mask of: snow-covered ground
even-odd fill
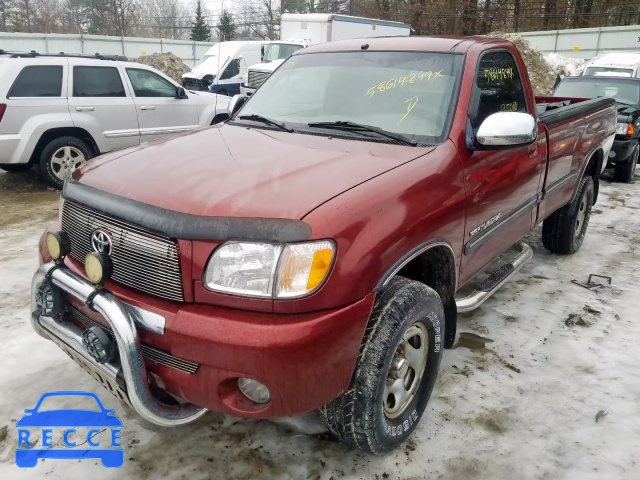
[[[586,59],[567,57],[561,54],[553,52],[554,53],[548,53],[544,55],[545,60],[550,64],[555,72],[564,76],[578,76],[582,74],[586,64]]]
[[[45,224],[56,215],[57,194],[31,184],[29,175],[0,175],[0,331],[2,335],[2,358],[0,372],[0,479],[66,478],[217,479],[289,478],[294,479],[384,478],[509,479],[640,479],[640,294],[640,182],[632,185],[604,182],[582,251],[571,257],[552,256],[541,247],[539,228],[526,240],[535,248],[534,260],[480,309],[461,318],[458,331],[474,333],[494,340],[484,348],[472,350],[462,346],[445,353],[441,371],[427,414],[407,444],[385,456],[369,456],[321,437],[306,436],[284,424],[246,420],[210,413],[194,425],[165,430],[146,425],[101,388],[53,344],[38,337],[27,324],[30,278],[36,267],[36,242]],[[13,463],[17,441],[16,420],[47,390],[84,390],[97,392],[108,408],[114,408],[124,423],[125,464],[121,469],[105,469],[95,460],[41,460],[36,468],[20,470]],[[570,282],[574,279],[585,283],[590,273],[612,276],[612,285],[593,292]]]

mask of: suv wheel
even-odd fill
[[[572,202],[559,209],[543,221],[542,235],[543,245],[553,253],[562,254],[572,254],[577,252],[582,244],[587,230],[594,198],[594,188],[593,179],[589,176],[585,176],[580,182],[577,193]]]
[[[635,148],[635,149],[630,158],[627,162],[620,164],[615,164],[614,176],[614,180],[618,182],[629,183],[633,182],[635,171],[638,161],[640,153],[640,145]]]
[[[386,288],[378,295],[364,337],[359,356],[348,391],[320,409],[321,414],[330,431],[340,441],[370,453],[381,453],[391,450],[406,440],[418,424],[431,394],[438,372],[443,348],[444,328],[444,312],[441,299],[435,291],[424,284],[401,277],[394,277]]]
[[[8,172],[20,172],[29,170],[31,168],[31,164],[29,163],[21,163],[17,164],[0,164],[0,169],[5,171]]]
[[[53,140],[46,145],[41,152],[39,162],[40,174],[44,181],[55,188],[62,188],[66,171],[72,172],[84,165],[86,161],[93,157],[93,153],[90,147],[83,141],[75,137],[65,136]]]

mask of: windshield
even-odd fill
[[[388,132],[400,134],[419,143],[441,143],[447,135],[454,102],[457,95],[456,87],[464,57],[458,54],[418,52],[361,52],[322,53],[293,56],[281,66],[246,103],[238,116],[259,115],[283,123],[290,128],[303,129],[310,123],[345,121],[373,126]],[[327,131],[326,135],[336,135],[334,131]]]
[[[276,60],[286,59],[295,52],[303,48],[301,45],[285,44],[267,44],[264,48],[264,55],[262,59],[263,62],[270,62]]]
[[[597,74],[610,73],[615,73],[619,75],[623,75],[628,77],[632,77],[634,72],[633,69],[625,68],[606,67],[602,66],[603,67],[589,66],[585,71],[584,76],[592,76]]]
[[[561,82],[554,93],[554,96],[562,97],[585,98],[609,97],[615,99],[617,102],[629,105],[634,105],[640,103],[640,81],[620,81],[614,78],[603,78],[598,80],[592,79],[584,79],[566,80]]]

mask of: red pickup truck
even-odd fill
[[[33,329],[56,344],[149,422],[162,426],[182,425],[200,418],[207,409],[250,418],[293,416],[318,408],[335,438],[374,454],[392,449],[408,437],[421,419],[436,379],[443,350],[454,345],[457,313],[475,309],[531,257],[531,248],[518,242],[542,221],[543,245],[556,254],[574,254],[583,243],[600,176],[615,135],[616,109],[613,99],[535,99],[523,61],[513,44],[499,39],[398,37],[341,41],[307,48],[291,56],[248,101],[239,95],[232,100],[230,121],[170,140],[156,142],[99,157],[67,179],[63,190],[59,221],[51,225],[40,241],[41,266],[33,278]]]

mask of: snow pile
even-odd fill
[[[162,72],[177,82],[181,83],[183,74],[191,71],[191,69],[178,57],[172,53],[155,53],[150,55],[139,57],[133,60],[135,62],[144,64],[152,67]]]
[[[503,38],[512,42],[519,50],[525,62],[533,89],[536,96],[544,96],[552,93],[557,76],[552,67],[532,44],[524,38],[514,34],[496,33],[492,33],[487,36]]]
[[[551,65],[555,73],[563,78],[569,76],[580,76],[583,72],[587,62],[585,59],[568,57],[558,53],[549,53],[544,56],[545,60]]]

